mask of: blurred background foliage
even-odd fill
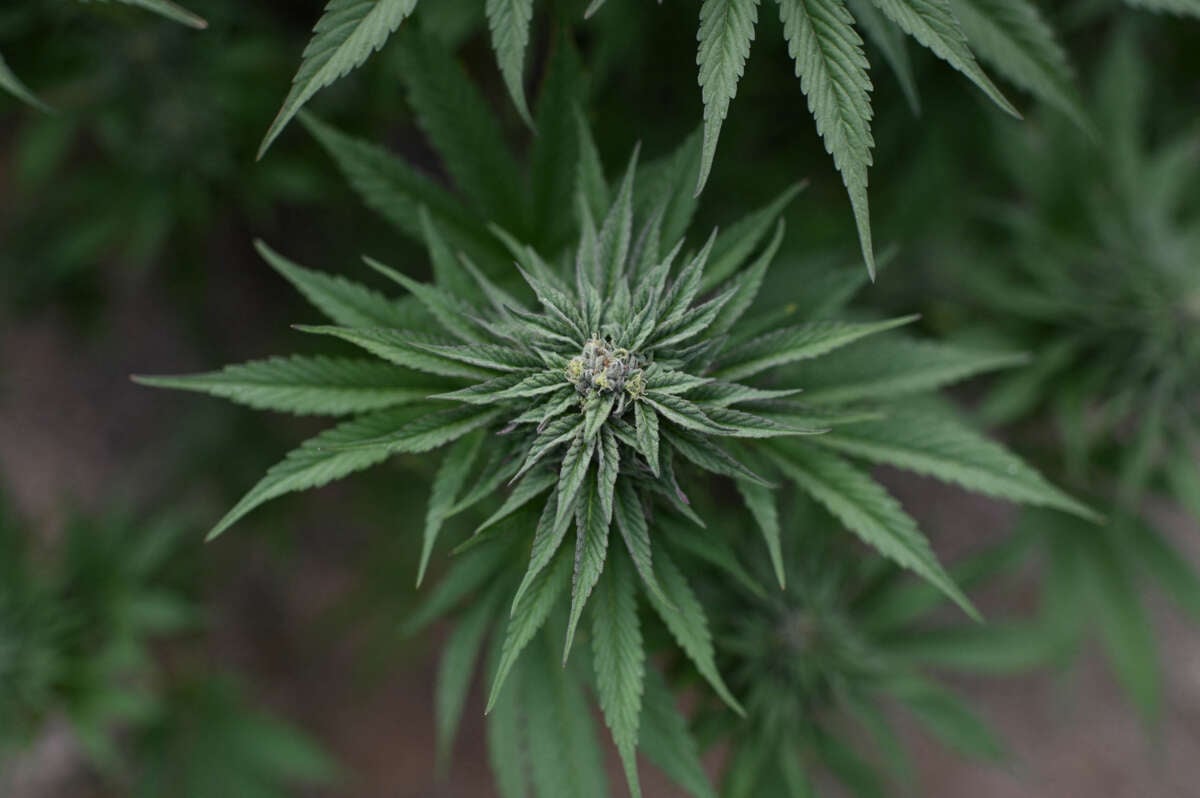
[[[202,547],[200,533],[308,422],[143,393],[124,382],[129,371],[180,371],[267,353],[309,312],[253,254],[251,239],[285,240],[309,262],[357,268],[359,252],[380,252],[416,276],[428,271],[418,247],[360,208],[314,140],[297,124],[257,163],[256,148],[291,78],[321,2],[190,0],[210,26],[198,32],[123,6],[17,0],[0,7],[0,48],[8,65],[54,112],[42,113],[0,94],[0,468],[7,497],[0,506],[0,794],[95,795],[486,794],[479,744],[464,753],[445,793],[419,792],[433,782],[428,651],[399,634],[413,601],[414,546],[404,533],[423,512],[427,468],[417,458],[316,495],[276,504],[218,545]],[[1195,543],[1200,506],[1197,447],[1200,436],[1200,23],[1128,9],[1114,0],[1039,3],[1069,49],[1096,133],[1091,139],[1061,114],[1017,95],[1025,120],[1008,119],[928,53],[910,47],[920,114],[889,71],[874,70],[877,146],[871,192],[878,248],[893,254],[859,302],[876,311],[922,313],[926,333],[1029,355],[1027,365],[959,392],[957,399],[1042,471],[1111,517],[1103,529],[1044,512],[990,520],[991,549],[930,490],[919,489],[941,546],[960,552],[965,584],[1020,583],[989,598],[995,627],[952,628],[922,589],[823,540],[828,520],[798,502],[792,519],[804,544],[787,551],[797,588],[785,597],[703,596],[728,647],[728,674],[772,711],[732,747],[728,794],[765,795],[796,787],[786,767],[740,756],[758,738],[784,741],[860,794],[881,794],[911,771],[874,700],[878,679],[897,680],[918,723],[988,759],[1003,746],[923,669],[1016,670],[1086,658],[1088,639],[1099,638],[1118,682],[1154,729],[1180,700],[1172,653],[1159,653],[1154,587],[1200,622]],[[801,177],[812,186],[788,211],[788,233],[763,293],[787,299],[862,266],[845,191],[809,119],[773,10],[766,11],[697,216],[699,228],[742,215]],[[603,13],[571,31],[589,75],[588,111],[606,162],[619,163],[638,140],[651,155],[668,151],[700,124],[693,25],[678,25],[680,1],[608,0]],[[318,97],[312,108],[341,129],[384,145],[444,179],[408,110],[396,44]],[[456,49],[520,149],[530,141],[494,67],[480,2],[443,0],[423,4],[412,26]],[[535,84],[563,21],[578,17],[584,0],[557,0],[536,17],[529,72]],[[784,616],[797,657],[750,658]],[[1182,774],[1151,766],[1148,785],[1120,795],[1166,795]],[[699,707],[697,726],[706,740],[730,736],[719,707]],[[857,764],[864,753],[843,742],[869,738],[883,771]],[[64,737],[74,741],[66,763],[43,754]],[[1075,753],[1086,760],[1107,755],[1083,740]]]

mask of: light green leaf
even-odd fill
[[[509,260],[494,238],[482,230],[482,220],[462,205],[460,200],[430,179],[416,171],[405,161],[379,147],[344,134],[307,113],[302,113],[301,121],[336,163],[339,169],[367,206],[414,241],[425,242],[426,235],[421,223],[421,208],[425,209],[437,229],[455,250],[460,250],[480,264],[497,266]]]
[[[576,525],[577,535],[570,614],[563,654],[564,666],[569,655],[577,625],[585,606],[603,571],[607,557],[609,531],[611,520],[606,518],[598,482],[589,484],[576,507]]]
[[[888,17],[923,46],[963,74],[984,92],[998,106],[1015,117],[1020,118],[1019,114],[978,65],[960,25],[950,5],[950,0],[874,0],[876,6]]]
[[[635,429],[638,448],[656,477],[659,473],[659,421],[656,413],[640,402],[635,402]]]
[[[444,768],[448,760],[462,715],[481,646],[492,622],[495,608],[495,591],[491,591],[488,598],[473,603],[467,608],[444,644],[438,668],[434,692],[436,735],[439,764]]]
[[[466,433],[487,418],[476,417],[473,423],[460,419],[457,425],[430,424],[428,414],[421,419],[418,408],[402,407],[365,415],[343,423],[307,441],[268,471],[267,475],[238,502],[217,524],[207,536],[211,540],[261,504],[287,493],[314,488],[377,464],[392,454],[404,450],[405,441],[414,447],[408,451],[426,450]],[[414,434],[415,427],[420,427],[420,434]],[[389,441],[400,441],[399,447]]]
[[[932,476],[983,494],[1035,506],[1052,507],[1093,520],[1101,520],[1097,514],[1052,485],[1040,474],[1000,445],[987,439],[956,418],[952,409],[937,406],[923,407],[910,405],[891,410],[886,419],[846,425],[814,439],[816,443],[850,455]]]
[[[340,358],[293,356],[273,358],[228,366],[219,371],[192,375],[168,376],[134,376],[135,382],[149,386],[196,391],[228,399],[254,408],[301,414],[345,415],[411,403],[427,398],[439,389],[426,378],[410,374],[392,365],[376,361]]]
[[[764,536],[770,558],[780,587],[786,589],[786,576],[783,563],[781,547],[781,531],[777,508],[773,491],[758,484],[745,480],[735,480],[738,490]]]
[[[864,400],[897,399],[916,393],[932,391],[990,371],[1012,367],[1027,361],[1024,355],[1011,353],[976,351],[955,346],[892,335],[865,340],[805,364],[799,379],[804,387],[803,400],[816,404],[839,404]]]
[[[460,439],[447,451],[430,487],[430,496],[426,516],[417,580],[418,588],[423,581],[432,552],[440,531],[467,479],[484,439],[482,434],[476,433]]]
[[[557,556],[550,567],[542,570],[532,582],[528,590],[514,608],[508,624],[506,635],[487,704],[487,713],[495,706],[506,678],[521,653],[544,624],[562,592],[566,589],[570,570],[570,560],[564,556]]]
[[[483,215],[499,226],[523,237],[527,230],[527,194],[523,174],[505,143],[506,139],[497,120],[476,85],[468,77],[459,63],[444,48],[422,37],[409,37],[400,50],[400,66],[407,83],[409,100],[419,123],[457,186]]]
[[[314,35],[305,50],[291,89],[263,141],[258,154],[260,158],[300,109],[319,91],[362,65],[372,53],[380,49],[394,31],[414,10],[418,0],[330,0],[314,29]]]
[[[870,129],[871,117],[869,65],[862,49],[862,42],[853,25],[853,18],[842,0],[780,0],[780,14],[790,54],[796,63],[796,73],[827,150],[831,155],[847,189],[858,229],[861,249],[870,275],[874,277],[875,263],[868,208],[867,171],[872,162],[871,150],[874,144]]]
[[[487,0],[486,9],[493,49],[497,57],[498,64],[511,97],[522,119],[532,128],[533,122],[526,98],[523,81],[524,59],[529,40],[529,34],[533,11],[533,0]]]
[[[1081,104],[1066,53],[1058,41],[1053,29],[1043,18],[1036,5],[1028,0],[952,0],[951,4],[972,48],[998,71],[1014,83],[1062,111],[1083,130],[1093,133],[1094,127]]]
[[[714,375],[724,380],[735,380],[755,375],[765,370],[801,360],[816,358],[868,336],[911,323],[920,317],[913,315],[874,323],[816,322],[782,329],[766,334],[734,347],[722,355]]]
[[[356,345],[387,361],[416,370],[446,377],[485,378],[494,376],[494,372],[450,358],[420,345],[428,339],[424,335],[406,330],[386,328],[364,328],[296,325],[295,329],[309,333],[336,337]]]
[[[670,606],[670,602],[658,581],[653,567],[651,543],[647,521],[640,501],[632,484],[627,480],[618,480],[614,504],[614,517],[633,563],[647,589],[656,596],[657,600],[665,606]]]
[[[704,0],[700,10],[699,45],[697,59],[704,110],[704,140],[699,177],[695,193],[699,195],[707,181],[714,157],[721,126],[727,114],[730,103],[735,96],[753,38],[757,15],[758,0]]]
[[[878,9],[868,0],[847,0],[847,4],[859,26],[865,31],[866,35],[882,53],[896,77],[913,113],[920,115],[920,102],[912,67],[905,44],[904,33],[884,19]]]
[[[775,449],[775,461],[790,479],[821,503],[852,532],[898,564],[913,571],[936,586],[974,618],[979,614],[942,568],[916,524],[881,485],[837,456],[807,444]]]
[[[261,241],[255,241],[255,248],[269,265],[285,277],[305,298],[334,322],[349,327],[401,327],[411,325],[414,317],[402,309],[398,304],[378,293],[342,277],[329,275],[302,267],[278,254]]]
[[[652,592],[648,594],[652,605],[674,638],[700,673],[728,706],[740,715],[744,714],[742,707],[729,690],[716,667],[712,641],[705,612],[683,574],[665,552],[659,551],[654,567],[658,580],[669,603],[665,603]]]

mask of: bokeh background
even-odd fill
[[[293,126],[260,163],[254,152],[285,91],[322,4],[313,0],[190,0],[211,25],[201,33],[120,7],[14,1],[0,9],[0,49],[12,69],[56,111],[44,114],[0,95],[0,548],[1,633],[35,635],[65,624],[77,654],[32,673],[5,672],[5,639],[0,646],[0,796],[491,796],[477,690],[450,770],[434,767],[432,682],[441,629],[416,640],[401,639],[397,628],[416,601],[414,537],[425,508],[421,485],[386,469],[273,504],[213,544],[201,543],[206,528],[290,446],[313,430],[310,423],[135,386],[130,374],[199,371],[287,350],[311,312],[253,252],[258,237],[307,263],[368,281],[357,255],[374,252],[423,274],[423,255],[361,206],[301,126]],[[968,763],[913,730],[918,766],[915,794],[940,798],[1184,797],[1200,793],[1200,637],[1186,615],[1151,595],[1166,700],[1160,718],[1148,720],[1133,707],[1096,650],[1075,666],[1026,676],[958,681],[1010,744],[1012,759],[1001,767]],[[968,327],[953,276],[981,267],[998,244],[988,221],[995,202],[1021,203],[1020,148],[1063,134],[1064,122],[1022,96],[1023,122],[1004,118],[941,62],[912,51],[922,102],[916,116],[890,72],[875,68],[876,156],[871,197],[877,242],[897,249],[865,303],[923,314],[927,333],[958,334]],[[857,242],[843,188],[813,128],[771,9],[763,8],[757,40],[700,211],[701,225],[732,219],[801,176],[812,184],[789,211],[784,259],[855,265]],[[592,79],[591,116],[610,164],[640,140],[650,153],[662,153],[696,127],[701,111],[695,73],[691,0],[611,0],[577,37]],[[1147,141],[1195,137],[1200,96],[1200,23],[1115,10],[1102,2],[1042,4],[1071,50],[1084,92],[1093,92],[1115,35],[1127,36],[1142,76]],[[395,57],[387,48],[353,77],[322,93],[313,108],[348,131],[385,144],[436,175],[439,167],[409,116]],[[948,559],[1008,534],[1012,509],[920,480],[883,474]],[[507,101],[473,2],[440,0],[438,29],[486,90],[519,148],[528,138]],[[1148,512],[1193,564],[1200,565],[1200,530],[1182,512],[1164,504]],[[988,613],[1022,613],[1034,603],[1019,577],[1015,586],[980,600]],[[62,695],[48,714],[32,713],[36,695]],[[787,291],[787,269],[779,267],[775,289]],[[646,794],[677,795],[660,780]]]

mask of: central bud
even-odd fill
[[[640,358],[625,348],[614,347],[611,340],[594,336],[584,343],[581,355],[571,359],[565,368],[566,377],[584,398],[600,393],[628,394],[633,399],[640,398],[645,386]]]

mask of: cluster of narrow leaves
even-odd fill
[[[976,54],[1009,80],[1062,111],[1086,131],[1091,125],[1078,99],[1068,59],[1053,30],[1032,0],[778,0],[783,32],[817,128],[844,181],[853,209],[864,259],[872,275],[875,268],[867,199],[867,173],[872,161],[870,69],[858,28],[862,29],[892,67],[915,109],[918,101],[904,34],[965,75],[1006,112],[1018,114],[977,63]],[[330,0],[317,24],[290,91],[263,142],[261,154],[317,92],[362,65],[418,9],[418,0]],[[755,33],[760,0],[705,0],[700,7],[697,62],[704,109],[704,141],[698,171],[697,192],[704,186],[712,166],[720,130],[736,92]],[[486,0],[483,6],[499,67],[518,112],[529,125],[535,125],[526,97],[524,73],[535,0]],[[1193,15],[1198,11],[1188,3],[1155,1],[1137,5]],[[589,4],[584,16],[594,14],[605,2],[600,0]]]
[[[971,610],[913,521],[873,478],[846,458],[889,463],[956,482],[990,495],[1087,514],[1082,508],[1008,453],[940,410],[881,411],[872,405],[1012,363],[1012,359],[879,336],[911,320],[831,321],[855,286],[748,315],[784,235],[778,215],[794,190],[692,249],[684,237],[694,205],[690,170],[696,141],[639,170],[636,152],[616,186],[607,183],[587,127],[573,107],[570,50],[552,70],[538,112],[544,123],[532,151],[533,207],[548,209],[542,225],[525,200],[510,206],[497,178],[517,169],[494,138],[487,149],[464,137],[463,119],[495,126],[465,77],[437,48],[418,42],[406,56],[413,109],[465,196],[458,198],[390,156],[311,119],[308,124],[373,208],[427,244],[435,281],[425,284],[370,258],[367,264],[407,293],[397,301],[346,279],[308,270],[260,245],[264,258],[333,322],[300,330],[355,345],[371,359],[297,356],[257,361],[198,376],[141,378],[149,384],[211,393],[263,409],[351,417],[303,444],[275,467],[212,529],[215,536],[270,499],[325,484],[400,455],[445,450],[433,478],[421,547],[420,580],[450,519],[492,507],[462,546],[480,551],[446,578],[429,612],[444,610],[479,590],[488,593],[466,612],[455,674],[489,629],[511,616],[493,654],[490,710],[502,719],[513,717],[511,680],[530,679],[552,628],[565,643],[563,658],[591,637],[597,694],[636,793],[635,745],[658,745],[638,730],[650,711],[645,650],[635,629],[637,596],[649,602],[694,669],[733,709],[739,706],[717,669],[703,611],[675,557],[684,545],[720,556],[686,492],[716,479],[737,485],[782,583],[781,528],[773,486],[784,479],[828,508],[845,528]],[[565,173],[576,208],[564,248],[553,231],[564,207],[538,199],[555,195]],[[566,675],[550,673],[562,691],[541,720],[571,716],[578,701]],[[529,230],[536,246],[478,215],[481,209]],[[534,772],[555,767],[555,757],[533,756]],[[447,706],[462,708],[462,692],[448,691]],[[536,733],[529,746],[556,743]]]
[[[1019,182],[1020,202],[997,216],[1004,222],[987,266],[961,279],[992,332],[1016,347],[1037,346],[1031,367],[998,382],[981,408],[991,421],[1027,431],[1031,450],[1066,481],[1088,491],[1113,521],[1103,534],[1080,529],[1067,518],[1035,514],[1027,522],[1043,533],[1051,566],[1046,599],[1048,617],[1077,640],[1088,625],[1102,629],[1118,674],[1142,710],[1151,715],[1158,709],[1157,669],[1150,625],[1135,588],[1145,580],[1162,587],[1190,613],[1200,611],[1200,579],[1162,531],[1137,518],[1147,494],[1164,496],[1200,520],[1200,417],[1195,399],[1200,391],[1200,295],[1200,197],[1195,184],[1198,140],[1195,129],[1152,150],[1146,146],[1145,103],[1150,92],[1141,55],[1132,37],[1120,35],[1100,71],[1094,103],[1106,151],[1079,150],[1069,133],[1051,119],[1024,142],[1010,142],[1011,172]],[[1057,445],[1045,451],[1046,426],[1058,431]]]
[[[207,21],[169,0],[115,0],[116,2],[145,9],[172,20],[196,29],[203,29],[207,27]],[[51,110],[25,84],[12,70],[0,53],[0,89],[22,101],[43,111]],[[113,0],[77,0],[82,3],[107,3]]]
[[[785,525],[803,532],[786,540],[784,559],[789,584],[786,591],[763,591],[755,581],[733,579],[718,571],[698,581],[701,597],[711,610],[718,663],[747,710],[739,719],[717,704],[699,709],[695,721],[697,736],[710,745],[730,745],[722,788],[724,798],[746,798],[757,795],[810,796],[831,776],[852,795],[888,795],[900,784],[912,788],[913,772],[903,735],[896,727],[888,705],[899,705],[923,729],[961,754],[994,762],[1004,754],[1002,744],[968,705],[928,673],[929,668],[993,676],[1036,668],[1052,658],[1055,640],[1035,623],[1024,620],[972,624],[938,619],[939,593],[879,561],[865,561],[836,534],[834,519],[802,499],[786,515]],[[1015,537],[983,550],[951,569],[956,581],[969,588],[991,581],[1023,558],[1029,540]],[[770,574],[767,560],[732,541],[731,552],[746,563],[749,580]]]

